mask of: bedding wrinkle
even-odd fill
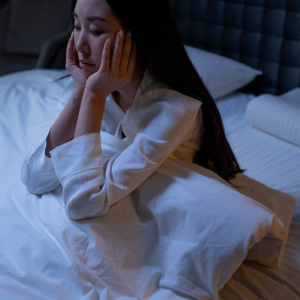
[[[227,128],[241,128],[234,131],[230,131],[227,137],[238,160],[242,168],[248,169],[244,174],[262,184],[292,196],[297,201],[289,228],[285,250],[279,269],[273,268],[267,268],[256,262],[248,261],[242,264],[225,286],[220,292],[220,300],[229,299],[237,300],[244,299],[263,299],[274,290],[276,290],[278,283],[284,283],[293,294],[290,299],[295,300],[299,298],[300,292],[297,280],[299,276],[300,265],[299,256],[299,210],[300,192],[299,188],[300,176],[299,170],[300,166],[300,154],[299,147],[295,146],[259,130],[253,129],[249,123],[243,118],[238,118],[242,111],[246,111],[246,107],[250,99],[246,95],[241,98],[235,97],[220,102],[222,108],[224,112],[222,116],[224,124]],[[285,200],[283,194],[278,194],[278,199],[274,198],[275,202],[270,202],[276,205],[281,212],[280,203]],[[264,198],[272,196],[270,192],[263,194]],[[234,125],[232,116],[237,115],[236,122]],[[234,284],[236,281],[240,282],[239,287]],[[245,182],[246,186],[250,186],[248,182]],[[256,277],[257,281],[253,281]],[[285,299],[283,295],[281,299]],[[231,108],[227,110],[224,108]]]
[[[82,226],[73,226],[77,223],[74,223],[67,218],[64,219],[69,223],[74,225],[68,230],[63,229],[60,244],[64,245],[67,241],[69,250],[69,256],[73,257],[75,256],[75,260],[79,266],[73,276],[79,275],[82,279],[82,281],[86,281],[89,277],[92,279],[93,285],[87,284],[95,291],[95,286],[103,286],[103,285],[98,277],[105,274],[108,275],[106,267],[101,268],[102,265],[108,265],[114,261],[106,262],[106,257],[103,257],[103,260],[98,262],[98,264],[94,254],[98,247],[104,250],[107,246],[106,242],[110,241],[109,240],[109,235],[105,233],[106,237],[106,241],[104,245],[94,244],[95,240],[90,238],[94,236],[94,229],[88,233],[89,227],[94,228],[91,225],[82,223]],[[62,224],[57,224],[61,228],[65,228],[66,226]],[[73,259],[70,266],[74,266],[74,258]],[[74,283],[78,280],[75,276],[73,279]],[[82,245],[81,241],[85,241]],[[86,272],[90,274],[88,277]],[[111,275],[113,279],[115,275]],[[97,277],[94,276],[98,273]],[[98,296],[95,298],[98,299]]]
[[[161,150],[169,141],[156,136],[145,150],[138,145],[149,136],[142,122],[130,123],[137,107],[146,115],[152,111],[146,109],[151,101],[150,92],[138,95],[132,108],[125,117],[121,111],[117,111],[113,97],[107,97],[107,112],[117,112],[113,121],[109,113],[99,139],[96,134],[85,136],[83,148],[86,160],[73,164],[72,160],[67,170],[59,168],[73,156],[72,148],[69,153],[61,151],[62,160],[45,159],[42,145],[36,161],[32,161],[36,171],[32,175],[54,174],[50,176],[36,176],[35,180],[49,179],[58,180],[58,185],[53,191],[35,195],[20,181],[21,160],[17,150],[10,146],[15,143],[25,156],[25,145],[35,145],[33,149],[37,149],[50,126],[50,119],[55,117],[58,109],[52,98],[46,97],[44,105],[37,105],[34,111],[36,123],[25,129],[22,120],[16,119],[10,135],[4,137],[5,147],[0,148],[2,156],[16,158],[16,163],[9,165],[8,160],[1,162],[1,179],[7,197],[4,205],[4,194],[0,194],[0,240],[5,242],[0,245],[0,264],[2,270],[0,284],[0,299],[18,300],[21,294],[24,299],[49,300],[71,299],[104,300],[141,299],[146,300],[169,299],[175,300],[190,299],[253,300],[276,297],[275,291],[284,296],[286,289],[296,297],[300,294],[297,280],[299,271],[299,203],[295,206],[294,217],[290,225],[284,254],[279,268],[270,268],[260,263],[246,260],[249,252],[254,246],[270,239],[283,239],[280,228],[287,227],[292,201],[290,196],[272,191],[268,186],[275,188],[279,186],[299,200],[299,151],[297,147],[260,132],[254,131],[244,119],[245,102],[238,97],[224,101],[224,112],[230,112],[231,118],[222,115],[231,143],[241,166],[248,167],[247,176],[237,176],[237,182],[243,187],[238,191],[211,171],[191,163],[189,159],[198,146],[195,137],[199,135],[201,103],[172,92],[169,103],[184,103],[183,109],[188,108],[188,120],[182,120],[184,125],[170,133],[183,135],[182,140],[172,143],[173,152],[168,154]],[[141,158],[141,168],[149,163],[148,156],[150,152],[155,156],[155,147],[159,148],[158,157],[167,156],[149,176],[130,193],[96,218],[86,218],[75,221],[69,218],[65,211],[64,187],[58,177],[68,177],[70,188],[80,186],[88,180],[93,183],[96,193],[100,190],[99,173],[88,174],[90,170],[102,169],[102,177],[115,182],[117,177],[111,170],[122,168],[122,161],[131,164],[131,158],[139,154]],[[25,80],[38,75],[37,82],[50,75],[58,78],[61,73],[36,70],[25,75],[15,74],[12,78]],[[71,78],[64,95],[60,97],[63,86],[59,83],[53,86],[52,94],[62,107],[64,100],[72,90]],[[283,213],[282,205],[288,206],[286,219],[273,211],[277,208]],[[27,100],[28,106],[24,105],[24,114],[32,115],[32,103]],[[258,186],[247,180],[261,178],[267,186]],[[123,125],[128,135],[127,139],[122,140],[118,129]],[[135,137],[138,141],[134,151],[130,149]],[[119,159],[125,151],[132,154],[126,158]],[[84,198],[81,188],[77,189],[77,195]],[[94,159],[98,154],[101,149],[101,161]],[[270,152],[275,157],[276,161],[269,160]],[[72,181],[72,176],[72,171],[79,179]],[[52,93],[49,85],[46,95]],[[273,205],[270,211],[265,203]],[[86,197],[84,203],[94,199]],[[38,95],[36,89],[30,96]],[[12,111],[19,111],[16,104]],[[92,205],[99,205],[96,199]],[[274,174],[279,170],[283,175]],[[156,87],[154,82],[149,89]],[[21,103],[19,97],[15,104]],[[171,108],[169,113],[177,112]],[[8,86],[3,89],[6,94]],[[35,124],[43,124],[41,128]]]
[[[260,300],[264,299],[278,287],[278,282],[273,279],[269,278],[269,276],[264,273],[264,270],[258,270],[251,267],[252,263],[254,266],[258,263],[247,262],[239,268],[238,276],[233,275],[233,276],[229,281],[229,289],[226,289],[226,295],[221,289],[220,296],[220,300],[227,299],[231,299],[236,300],[243,299],[247,300],[251,299],[256,299]],[[247,285],[244,283],[247,282]]]

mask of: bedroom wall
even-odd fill
[[[72,0],[2,0],[0,6],[0,75],[33,68],[40,66],[47,68],[64,68],[65,46],[68,39],[61,37],[59,40],[59,35],[66,31],[71,32],[71,27],[72,18],[71,13],[72,5]],[[43,56],[44,61],[38,61]],[[52,55],[52,60],[48,57]],[[45,55],[47,53],[48,59]]]

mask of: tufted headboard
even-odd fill
[[[300,86],[300,0],[170,0],[180,33],[185,44],[223,55],[242,62],[252,67],[263,71],[263,75],[258,77],[255,82],[248,86],[248,90],[258,94],[264,93],[279,94]]]

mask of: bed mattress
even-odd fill
[[[287,299],[294,300],[300,299],[300,176],[300,148],[251,127],[245,120],[245,113],[248,102],[255,96],[249,94],[236,93],[218,101],[217,105],[221,113],[226,133],[233,150],[241,167],[247,170],[244,174],[272,188],[277,189],[294,197],[297,201],[285,253],[280,268],[269,268],[254,262],[245,261],[221,290],[219,296],[223,300],[254,300],[258,299],[279,300]],[[31,211],[30,206],[23,205],[26,209],[26,217],[17,202],[10,204],[15,206],[15,212],[11,217],[12,222],[6,226],[19,226],[13,236],[0,235],[4,239],[10,240],[10,244],[1,241],[0,248],[1,258],[8,258],[0,268],[6,269],[5,280],[0,281],[0,300],[35,299],[58,299],[55,295],[60,295],[60,299],[97,299],[95,290],[88,286],[79,287],[75,285],[71,292],[64,284],[64,274],[72,264],[72,253],[67,249],[62,249],[59,240],[63,243],[76,242],[67,240],[68,232],[62,231],[59,237],[53,235],[49,226],[50,222],[47,218],[60,210],[60,203],[47,204],[48,210],[39,210],[40,204],[39,199],[35,197],[37,209]],[[7,205],[5,195],[9,190],[17,200],[19,190],[14,186],[22,184],[19,176],[23,159],[29,146],[37,142],[40,136],[44,134],[55,119],[58,100],[62,92],[66,79],[56,84],[45,84],[64,75],[65,71],[34,70],[22,73],[14,74],[0,78],[0,93],[1,105],[5,106],[5,110],[0,111],[0,126],[2,137],[5,137],[5,143],[0,148],[0,157],[5,158],[0,160],[0,185],[2,189],[0,196],[0,210]],[[22,224],[36,224],[37,237],[45,236],[45,248],[47,253],[37,254],[29,259],[37,261],[40,266],[44,266],[43,272],[47,273],[54,280],[57,273],[60,283],[56,291],[48,287],[53,286],[50,279],[43,287],[34,279],[39,278],[39,273],[28,263],[25,252],[33,246],[31,242],[25,239],[22,248],[18,248],[23,238],[27,234],[26,229]],[[191,299],[178,295],[165,294],[156,299]],[[56,256],[64,257],[66,270],[61,269],[54,261]],[[83,274],[80,263],[76,273],[69,274],[70,278],[81,276],[92,276],[92,274]],[[11,273],[6,270],[13,270],[13,261],[12,257],[18,261],[18,269]],[[32,277],[20,282],[29,271]],[[104,295],[113,295],[113,292],[104,289]],[[66,220],[64,215],[61,219],[72,224],[72,220]],[[101,280],[92,283],[101,286]],[[113,275],[106,272],[107,280]],[[44,195],[44,200],[48,197],[51,202],[50,195]],[[77,298],[79,294],[85,296]]]
[[[238,300],[243,299],[294,300],[300,299],[300,290],[299,286],[300,278],[300,170],[300,148],[292,144],[253,128],[245,121],[245,114],[248,102],[252,100],[254,95],[248,94],[236,93],[217,102],[223,121],[227,137],[241,168],[246,169],[244,174],[270,187],[286,193],[296,198],[296,205],[294,211],[294,216],[290,227],[289,236],[286,247],[286,251],[280,267],[276,269],[266,267],[254,262],[244,262],[220,292],[220,299],[234,299]]]

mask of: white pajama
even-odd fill
[[[73,219],[81,219],[99,216],[105,213],[109,207],[128,195],[144,181],[170,156],[183,160],[191,162],[195,153],[198,149],[203,133],[202,122],[201,101],[192,98],[175,91],[155,79],[147,70],[138,89],[133,103],[126,114],[114,100],[112,94],[107,97],[101,130],[122,139],[122,130],[129,144],[128,148],[112,157],[108,161],[104,161],[101,145],[101,134],[93,133],[80,136],[50,151],[51,158],[45,157],[46,137],[45,135],[38,144],[29,151],[22,167],[21,177],[23,182],[32,193],[43,194],[52,191],[61,184],[63,188],[63,197],[67,215]],[[66,86],[61,100],[58,107],[60,113],[71,97],[74,87],[74,82],[71,77]]]

